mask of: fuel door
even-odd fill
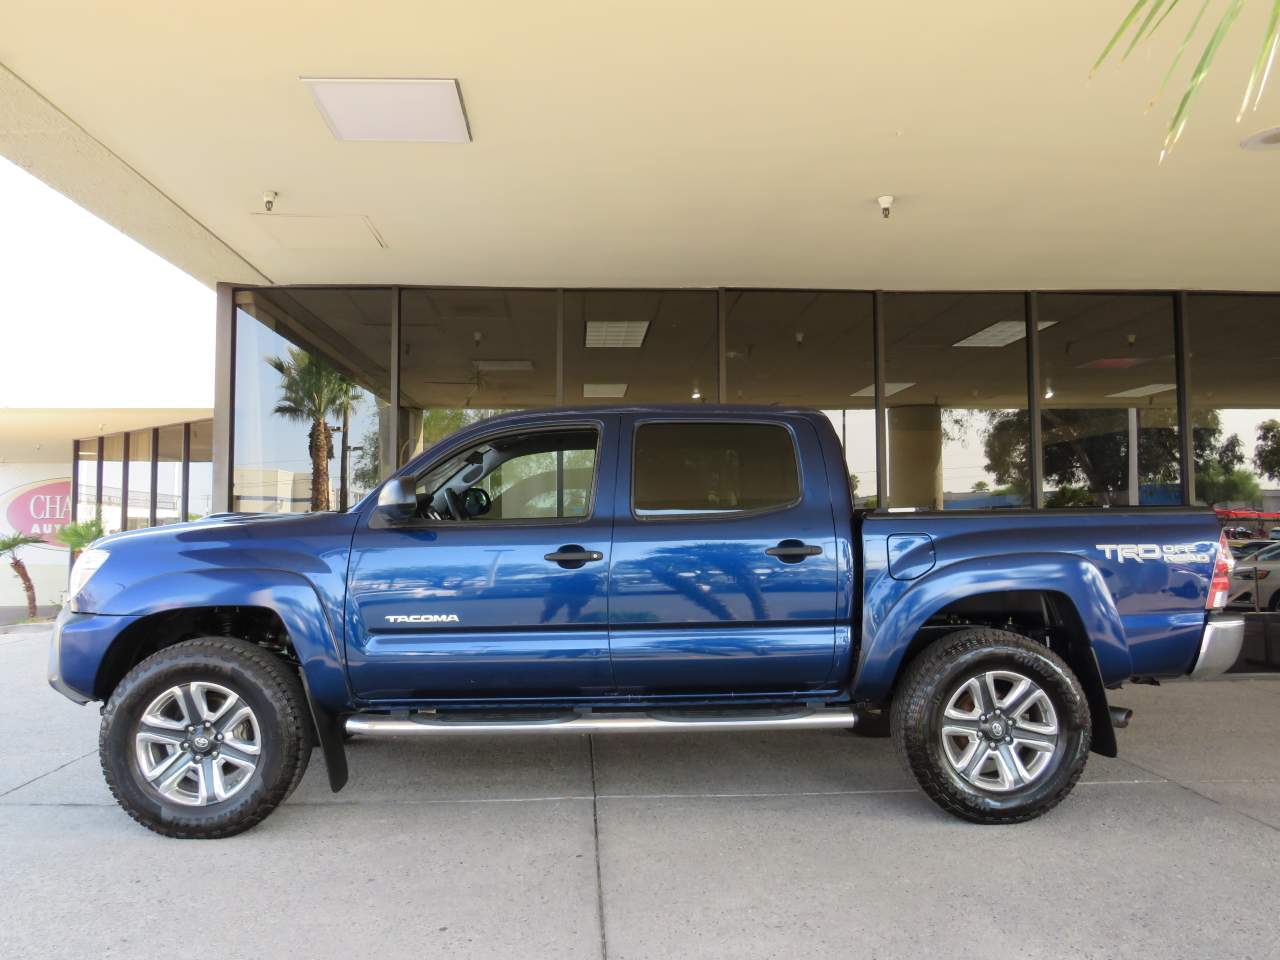
[[[933,568],[936,562],[934,543],[930,535],[919,533],[890,534],[887,539],[889,575],[898,580],[912,580],[920,577]]]

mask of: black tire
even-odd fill
[[[1054,808],[1072,789],[1082,773],[1089,753],[1091,724],[1088,704],[1080,683],[1065,662],[1045,646],[1020,635],[996,629],[978,628],[947,634],[914,658],[900,681],[892,706],[892,730],[900,757],[926,794],[945,810],[962,819],[981,824],[1017,823],[1033,819]],[[946,756],[942,735],[942,716],[952,695],[966,683],[990,670],[1009,670],[1029,678],[1047,694],[1057,717],[1060,732],[1050,758],[1030,783],[1005,792],[986,790],[967,781]]]
[[[173,838],[208,839],[232,836],[255,826],[290,794],[305,774],[315,735],[297,670],[265,649],[240,639],[209,637],[185,641],[163,649],[134,667],[116,688],[103,710],[99,741],[100,760],[104,776],[116,800],[131,817],[150,830]],[[253,712],[260,732],[260,750],[255,767],[237,792],[223,800],[196,807],[172,801],[147,782],[135,754],[134,741],[141,719],[150,704],[169,688],[194,681],[217,684],[236,693]]]

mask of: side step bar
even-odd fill
[[[436,713],[421,713],[395,717],[384,714],[356,714],[345,719],[347,733],[378,737],[420,736],[523,735],[689,732],[768,730],[804,730],[854,727],[858,719],[850,707],[786,711],[721,711],[700,713],[661,711],[646,713],[564,713],[545,715],[516,714],[506,717],[500,714],[469,715],[459,712],[447,716]]]

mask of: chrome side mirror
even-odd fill
[[[386,483],[379,492],[376,508],[378,513],[392,521],[403,521],[411,518],[416,514],[418,505],[414,480],[408,477],[397,477]]]

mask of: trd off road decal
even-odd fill
[[[1147,561],[1163,561],[1169,563],[1211,563],[1211,554],[1200,551],[1197,544],[1098,544],[1094,547],[1102,552],[1107,560],[1115,560],[1119,563],[1130,561],[1141,563]]]

